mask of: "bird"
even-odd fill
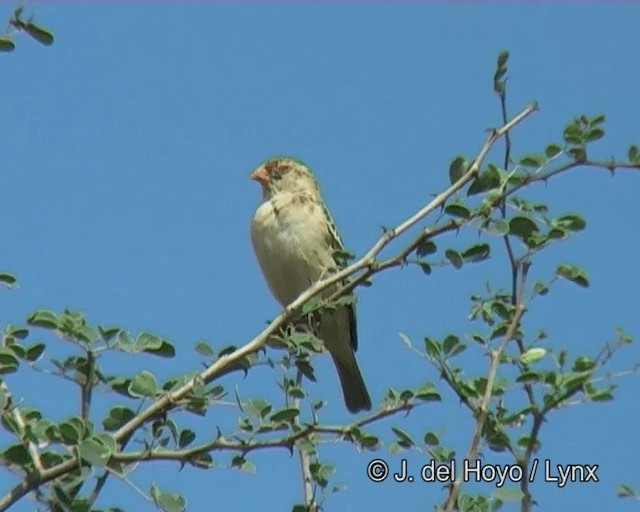
[[[310,168],[298,159],[288,156],[272,157],[259,165],[251,172],[250,177],[262,186],[262,201],[257,208],[251,222],[251,242],[260,267],[271,293],[282,306],[286,307],[311,285],[342,267],[333,256],[338,251],[344,251],[344,246],[324,201],[318,184]],[[371,409],[371,399],[355,357],[358,344],[355,308],[352,303],[321,311],[314,335],[322,341],[332,358],[340,381],[346,407],[352,413]],[[345,282],[328,287],[321,296],[327,298]]]

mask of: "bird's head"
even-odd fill
[[[310,169],[301,161],[291,157],[274,157],[259,165],[249,176],[262,186],[264,200],[268,200],[279,192],[286,192],[295,193],[300,191],[311,192],[317,192],[318,188],[317,184]]]

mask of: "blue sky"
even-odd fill
[[[471,157],[481,146],[487,128],[499,124],[499,107],[491,85],[498,51],[510,50],[508,93],[511,114],[537,99],[541,109],[512,134],[516,155],[541,150],[548,142],[561,140],[563,125],[576,114],[607,113],[607,138],[594,146],[595,157],[625,156],[628,143],[640,141],[637,51],[638,5],[577,4],[366,4],[66,3],[29,4],[39,21],[54,30],[57,42],[47,49],[19,35],[15,53],[4,55],[0,160],[2,164],[1,267],[18,275],[20,289],[0,292],[2,323],[19,324],[36,307],[80,309],[93,323],[118,324],[135,333],[146,329],[168,338],[179,348],[176,360],[107,356],[106,367],[129,375],[146,368],[163,378],[201,367],[193,344],[204,338],[216,347],[247,342],[279,311],[260,275],[249,240],[249,222],[261,195],[247,174],[266,157],[283,153],[296,155],[314,168],[347,246],[359,256],[375,241],[382,227],[397,224],[448,184],[448,163],[458,153]],[[603,171],[581,169],[532,190],[529,196],[550,203],[556,212],[579,211],[586,215],[588,230],[542,254],[531,270],[535,278],[550,277],[559,261],[572,261],[588,269],[592,285],[587,291],[562,281],[545,300],[536,300],[524,322],[528,333],[545,327],[551,348],[567,347],[573,355],[595,353],[618,325],[637,336],[640,332],[634,284],[640,281],[636,200],[640,177],[627,170],[612,178]],[[446,399],[382,423],[373,430],[390,441],[389,425],[400,425],[418,438],[431,429],[461,454],[467,449],[471,423],[466,410],[449,394],[434,369],[400,343],[397,331],[404,331],[420,348],[422,337],[479,329],[467,321],[470,293],[483,291],[486,282],[509,286],[504,256],[498,250],[491,261],[457,271],[443,267],[427,277],[414,267],[379,275],[373,287],[359,291],[360,364],[375,404],[389,387],[401,388],[435,380]],[[599,464],[600,483],[570,484],[563,490],[538,478],[532,489],[542,511],[572,508],[631,510],[635,504],[615,498],[616,485],[625,482],[640,488],[637,469],[639,418],[637,407],[638,378],[620,378],[615,402],[574,406],[553,414],[543,431],[540,458],[551,458],[554,464]],[[251,456],[258,469],[254,475],[222,468],[204,472],[163,463],[137,470],[130,479],[145,491],[153,480],[188,497],[189,509],[286,510],[302,496],[297,460],[280,451]],[[360,454],[348,444],[325,444],[320,455],[339,469],[333,479],[349,487],[328,500],[326,510],[430,510],[444,495],[437,484],[372,484],[365,476],[366,462],[381,454],[395,465],[400,457],[381,452]],[[14,394],[59,420],[76,412],[78,400],[72,389],[42,374],[19,373],[8,380]],[[317,358],[318,383],[310,386],[314,396],[329,402],[323,419],[331,424],[348,420],[328,357]],[[232,375],[224,383],[244,396],[281,400],[273,373],[259,367],[246,378]],[[146,503],[128,486],[113,479],[99,504],[142,510]],[[214,435],[216,426],[233,427],[234,415],[221,407],[194,424],[202,435]],[[637,347],[630,347],[611,367],[612,371],[628,368],[640,359]],[[68,351],[62,342],[34,329],[34,337],[51,343],[45,358]],[[470,349],[465,368],[470,374],[485,372],[486,360]],[[445,239],[458,248],[476,239],[472,233]],[[0,471],[0,493],[15,480]],[[414,467],[426,462],[415,454],[406,455]],[[490,461],[504,464],[508,459],[486,452]],[[25,500],[15,510],[33,510],[33,504]],[[97,402],[97,412],[106,410],[109,399]],[[7,19],[13,4],[0,4]]]

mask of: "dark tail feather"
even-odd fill
[[[352,352],[352,361],[346,364],[335,357],[333,358],[340,381],[346,406],[351,413],[356,413],[363,410],[371,410],[371,400],[369,395],[363,378],[356,361]]]

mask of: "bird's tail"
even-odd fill
[[[363,410],[371,410],[371,400],[362,375],[359,368],[353,352],[349,350],[350,354],[340,353],[342,357],[337,358],[331,350],[330,352],[337,370],[343,393],[345,403],[348,410],[352,413],[356,413]]]

